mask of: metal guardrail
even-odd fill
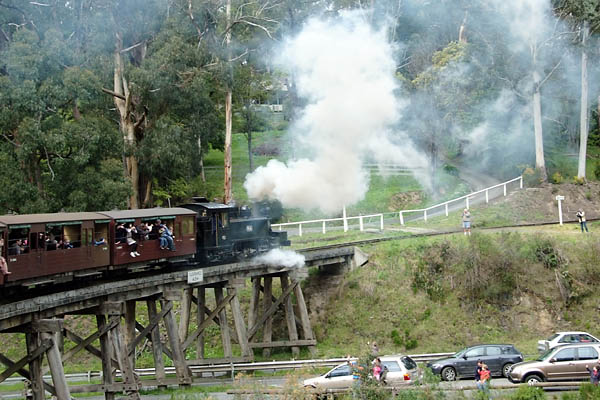
[[[277,370],[294,369],[310,367],[334,367],[349,360],[345,357],[343,358],[281,361],[259,362],[254,362],[250,363],[246,362],[224,364],[204,365],[188,365],[194,374],[210,373],[236,372],[243,371],[270,370],[276,371]],[[82,373],[78,373],[66,374],[65,376],[69,381],[82,380],[89,382],[94,378],[98,378],[102,377],[102,371],[89,371]],[[431,354],[424,354],[408,355],[417,362],[424,362],[452,355],[453,353],[433,353]],[[136,369],[135,372],[138,376],[155,376],[155,368],[145,368],[143,369]],[[5,380],[6,383],[25,382],[25,377],[13,377]],[[165,367],[165,373],[169,375],[175,375],[175,367]],[[50,381],[52,376],[46,375],[43,379]],[[357,358],[351,358],[352,361]]]

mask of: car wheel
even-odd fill
[[[512,367],[513,363],[507,363],[503,366],[502,371],[502,373],[503,377],[508,378],[508,374],[511,367]]]
[[[446,381],[453,381],[457,379],[457,377],[455,369],[451,367],[445,367],[441,372],[442,379]]]
[[[524,382],[528,384],[529,385],[534,385],[534,384],[543,382],[543,378],[540,376],[536,374],[533,374],[526,377]]]

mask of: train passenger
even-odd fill
[[[153,229],[158,229],[159,235],[159,244],[161,249],[165,249],[167,248],[171,251],[176,251],[172,232],[166,225],[162,224],[161,219],[156,219]]]
[[[137,230],[133,224],[129,223],[127,227],[126,229],[125,227],[126,233],[126,241],[129,247],[130,253],[130,257],[134,257],[142,255],[136,251],[138,246],[137,241],[132,237],[137,234]]]
[[[99,238],[98,240],[94,240],[94,246],[100,246],[106,244],[105,238],[103,237]]]
[[[71,243],[69,239],[65,238],[64,240],[60,241],[58,247],[62,249],[71,249],[74,247],[72,243]]]
[[[138,236],[140,240],[149,240],[149,235],[151,231],[151,228],[144,222],[142,222],[137,228],[137,230]]]
[[[10,254],[13,255],[19,255],[23,253],[25,249],[24,248],[21,239],[17,239],[13,244],[10,249]]]
[[[123,223],[119,223],[116,227],[115,234],[115,242],[116,244],[123,243],[127,243],[127,232]]]
[[[8,266],[6,260],[3,256],[0,256],[0,272],[4,275],[9,275],[12,273],[8,271]]]
[[[56,239],[46,236],[45,245],[46,245],[46,249],[47,251],[56,250],[58,245],[58,243]]]

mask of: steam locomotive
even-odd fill
[[[26,287],[69,282],[79,279],[90,279],[149,269],[162,268],[171,265],[200,267],[231,262],[249,258],[277,247],[289,245],[286,232],[272,232],[269,217],[254,214],[250,208],[210,202],[203,198],[194,198],[193,202],[173,208],[159,208],[113,211],[15,215],[0,216],[0,252],[6,263],[0,273],[0,292]],[[160,241],[166,230],[172,235],[172,246],[166,246]]]

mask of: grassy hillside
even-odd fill
[[[365,338],[378,341],[384,353],[454,351],[463,346],[485,342],[500,342],[513,343],[526,354],[534,354],[536,341],[557,330],[580,329],[600,334],[600,320],[596,295],[600,282],[597,265],[600,258],[600,241],[595,235],[571,236],[555,234],[497,232],[493,233],[476,233],[469,237],[458,235],[441,238],[422,238],[383,243],[365,249],[372,255],[369,264],[346,275],[327,302],[315,329],[318,335],[321,355],[357,354],[365,347]],[[322,277],[316,274],[306,288],[309,299],[312,288]]]

